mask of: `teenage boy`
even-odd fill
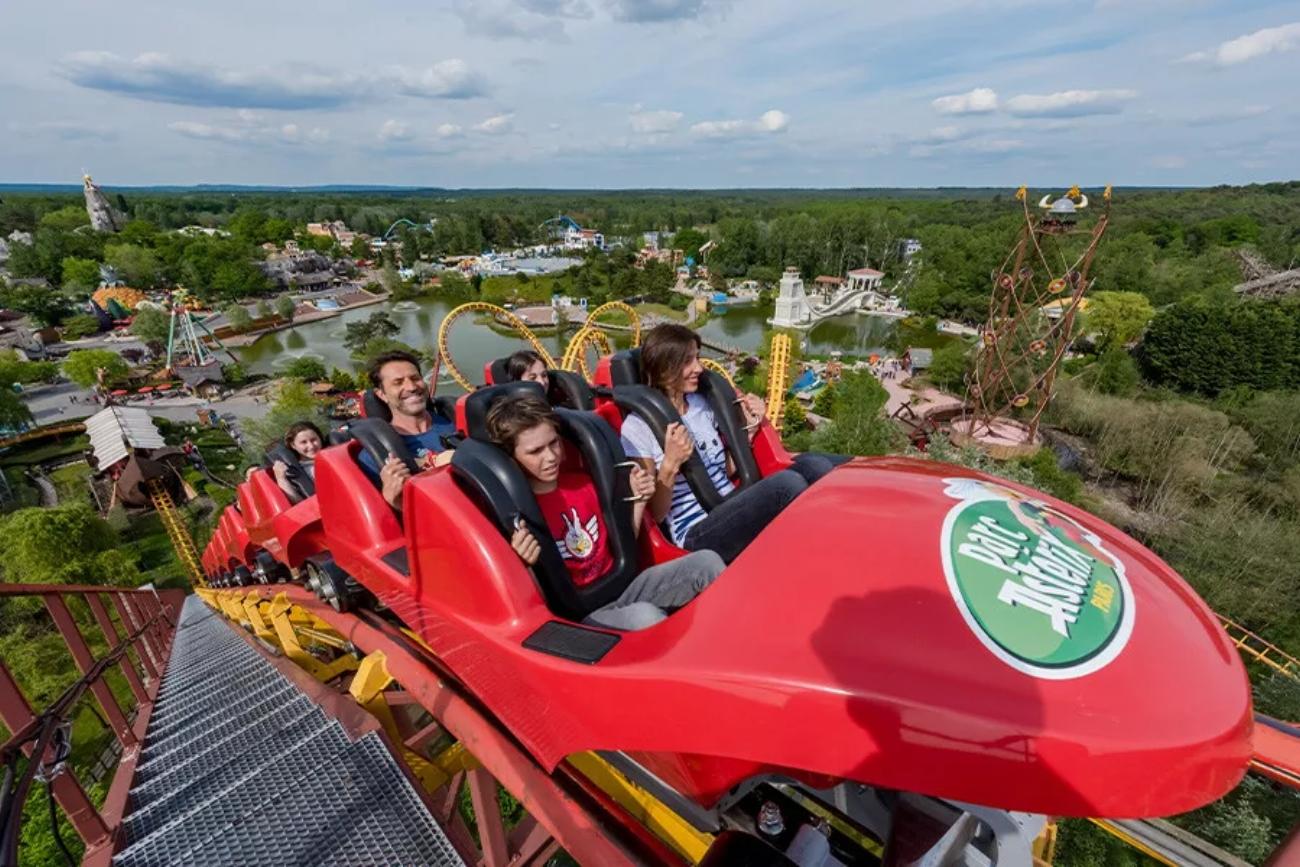
[[[527,478],[552,538],[540,540],[525,526],[517,527],[511,539],[511,546],[528,566],[537,564],[543,544],[556,544],[574,583],[580,587],[599,579],[613,564],[607,541],[607,532],[594,483],[583,474],[561,471],[565,451],[555,412],[544,399],[532,395],[497,402],[488,413],[487,424],[491,439],[514,459]],[[707,587],[725,568],[722,559],[713,551],[703,550],[641,571],[618,599],[591,613],[584,622],[616,629],[635,630],[650,626],[666,618],[666,610],[683,606]],[[640,499],[633,505],[633,525],[639,535],[647,501],[654,491],[654,477],[638,465],[631,470],[631,492]]]

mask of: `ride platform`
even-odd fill
[[[464,864],[383,740],[377,724],[339,702],[291,665],[280,665],[194,595],[185,601],[121,826],[121,847],[111,863],[120,867],[158,867],[175,864],[312,865],[460,865]]]

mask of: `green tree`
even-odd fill
[[[931,365],[926,371],[926,377],[942,389],[952,392],[964,391],[965,378],[970,366],[968,355],[969,347],[962,341],[954,341],[945,344],[934,352]]]
[[[130,333],[155,349],[166,345],[170,335],[171,321],[169,314],[155,307],[141,305],[134,313],[130,327]]]
[[[28,384],[38,382],[52,382],[58,376],[58,365],[53,362],[33,362],[20,359],[16,351],[11,349],[0,349],[0,390],[8,391],[16,384]]]
[[[354,378],[351,373],[341,368],[334,368],[330,374],[329,381],[334,388],[341,391],[350,391],[364,387],[364,383],[360,383],[360,377]]]
[[[782,415],[783,431],[793,433],[804,429],[807,425],[807,412],[800,401],[791,397],[784,402]]]
[[[33,285],[23,285],[0,288],[0,306],[21,312],[26,315],[39,327],[58,325],[72,312],[68,299],[57,291],[46,287]]]
[[[835,454],[856,455],[884,454],[899,447],[902,435],[881,412],[889,395],[874,376],[865,371],[845,371],[837,387],[832,421],[813,433],[811,442],[814,449]]]
[[[256,309],[258,319],[269,319],[274,315],[274,311],[269,301],[265,299],[261,299],[257,302]]]
[[[354,238],[349,247],[349,254],[352,258],[361,260],[368,259],[370,255],[370,251],[368,243],[364,238],[358,236]]]
[[[62,259],[62,284],[63,288],[86,292],[93,290],[99,286],[100,280],[100,265],[96,260],[74,257],[69,257]]]
[[[251,327],[253,320],[247,309],[242,304],[236,303],[231,303],[224,308],[223,312],[232,330],[238,333],[242,333],[246,331]]]
[[[1103,291],[1090,295],[1085,315],[1084,330],[1099,335],[1099,346],[1104,350],[1110,347],[1125,347],[1134,342],[1141,334],[1156,313],[1152,305],[1145,296],[1137,292]]]
[[[222,377],[225,383],[233,387],[238,387],[246,383],[248,379],[248,375],[244,367],[238,363],[233,362],[221,365]]]
[[[817,392],[814,398],[812,410],[814,414],[827,418],[832,418],[834,413],[834,407],[837,393],[836,384],[829,383]]]
[[[0,520],[0,569],[9,583],[130,583],[133,565],[124,553],[117,550],[118,540],[110,526],[85,503],[73,502],[49,508],[24,508]]]
[[[1125,396],[1133,394],[1140,383],[1140,373],[1136,363],[1127,351],[1117,346],[1103,352],[1095,367],[1095,373],[1092,380],[1093,387],[1102,394]]]
[[[147,248],[131,244],[113,244],[105,247],[105,260],[116,272],[121,280],[135,288],[148,289],[159,285],[161,277],[161,265],[154,251]]]
[[[78,314],[70,317],[61,324],[61,333],[64,339],[77,339],[98,333],[99,329],[99,321],[96,316],[89,314]]]
[[[275,303],[275,314],[280,318],[289,322],[293,321],[296,309],[296,303],[290,294],[285,293],[277,297]]]
[[[104,383],[109,384],[123,379],[130,373],[130,368],[126,361],[115,352],[103,349],[82,349],[71,352],[63,362],[63,371],[68,378],[80,386],[88,388],[98,383],[98,370],[104,370]]]
[[[284,370],[285,376],[297,379],[306,382],[315,382],[325,380],[327,376],[326,369],[321,361],[313,357],[304,356],[294,359]]]
[[[681,249],[685,257],[693,259],[696,264],[700,264],[699,248],[709,240],[708,236],[694,228],[686,228],[677,232],[672,239],[672,249]]]
[[[32,414],[20,396],[13,391],[11,386],[0,388],[0,430],[20,430],[35,421]]]
[[[368,344],[378,338],[392,338],[400,332],[400,327],[389,314],[383,311],[372,313],[365,321],[348,323],[345,327],[344,346],[350,350],[355,357]]]
[[[39,222],[41,228],[64,232],[71,232],[78,228],[90,225],[89,215],[83,205],[69,205],[49,212],[42,216]]]

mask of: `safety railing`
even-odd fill
[[[59,832],[54,807],[56,803],[85,846],[83,865],[109,865],[114,849],[114,833],[124,811],[140,746],[167,661],[184,591],[69,585],[0,584],[0,603],[39,628],[54,625],[81,676],[42,710],[36,711],[4,659],[0,659],[0,719],[9,737],[0,747],[0,867],[12,867],[18,863],[18,847],[25,804],[37,782],[46,786],[55,841],[69,864],[75,860]],[[98,714],[122,752],[102,805],[97,805],[76,775],[73,760],[73,721],[87,692],[98,706]],[[23,598],[40,598],[49,620],[43,624],[39,609],[21,609]],[[103,639],[83,631],[83,624],[89,629],[97,628]],[[97,656],[91,647],[105,648]]]
[[[1231,620],[1220,615],[1219,619],[1228,635],[1240,651],[1250,658],[1294,679],[1300,680],[1300,661],[1263,638]]]

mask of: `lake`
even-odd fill
[[[374,305],[348,310],[339,316],[305,324],[264,336],[248,346],[233,350],[250,373],[274,375],[302,356],[317,358],[328,368],[355,369],[355,365],[343,343],[347,323],[362,321],[378,310],[387,310],[401,329],[395,338],[428,353],[435,349],[438,329],[445,315],[458,305],[443,299],[423,299],[399,305]],[[884,352],[897,320],[857,313],[825,320],[805,335],[805,354],[826,355],[835,350],[861,356]],[[468,379],[479,381],[484,364],[524,347],[516,337],[499,334],[476,321],[477,314],[460,318],[449,335],[449,349]],[[708,339],[749,351],[760,349],[771,305],[739,306],[710,319],[698,330]],[[562,354],[564,341],[557,334],[538,338],[557,359]]]

